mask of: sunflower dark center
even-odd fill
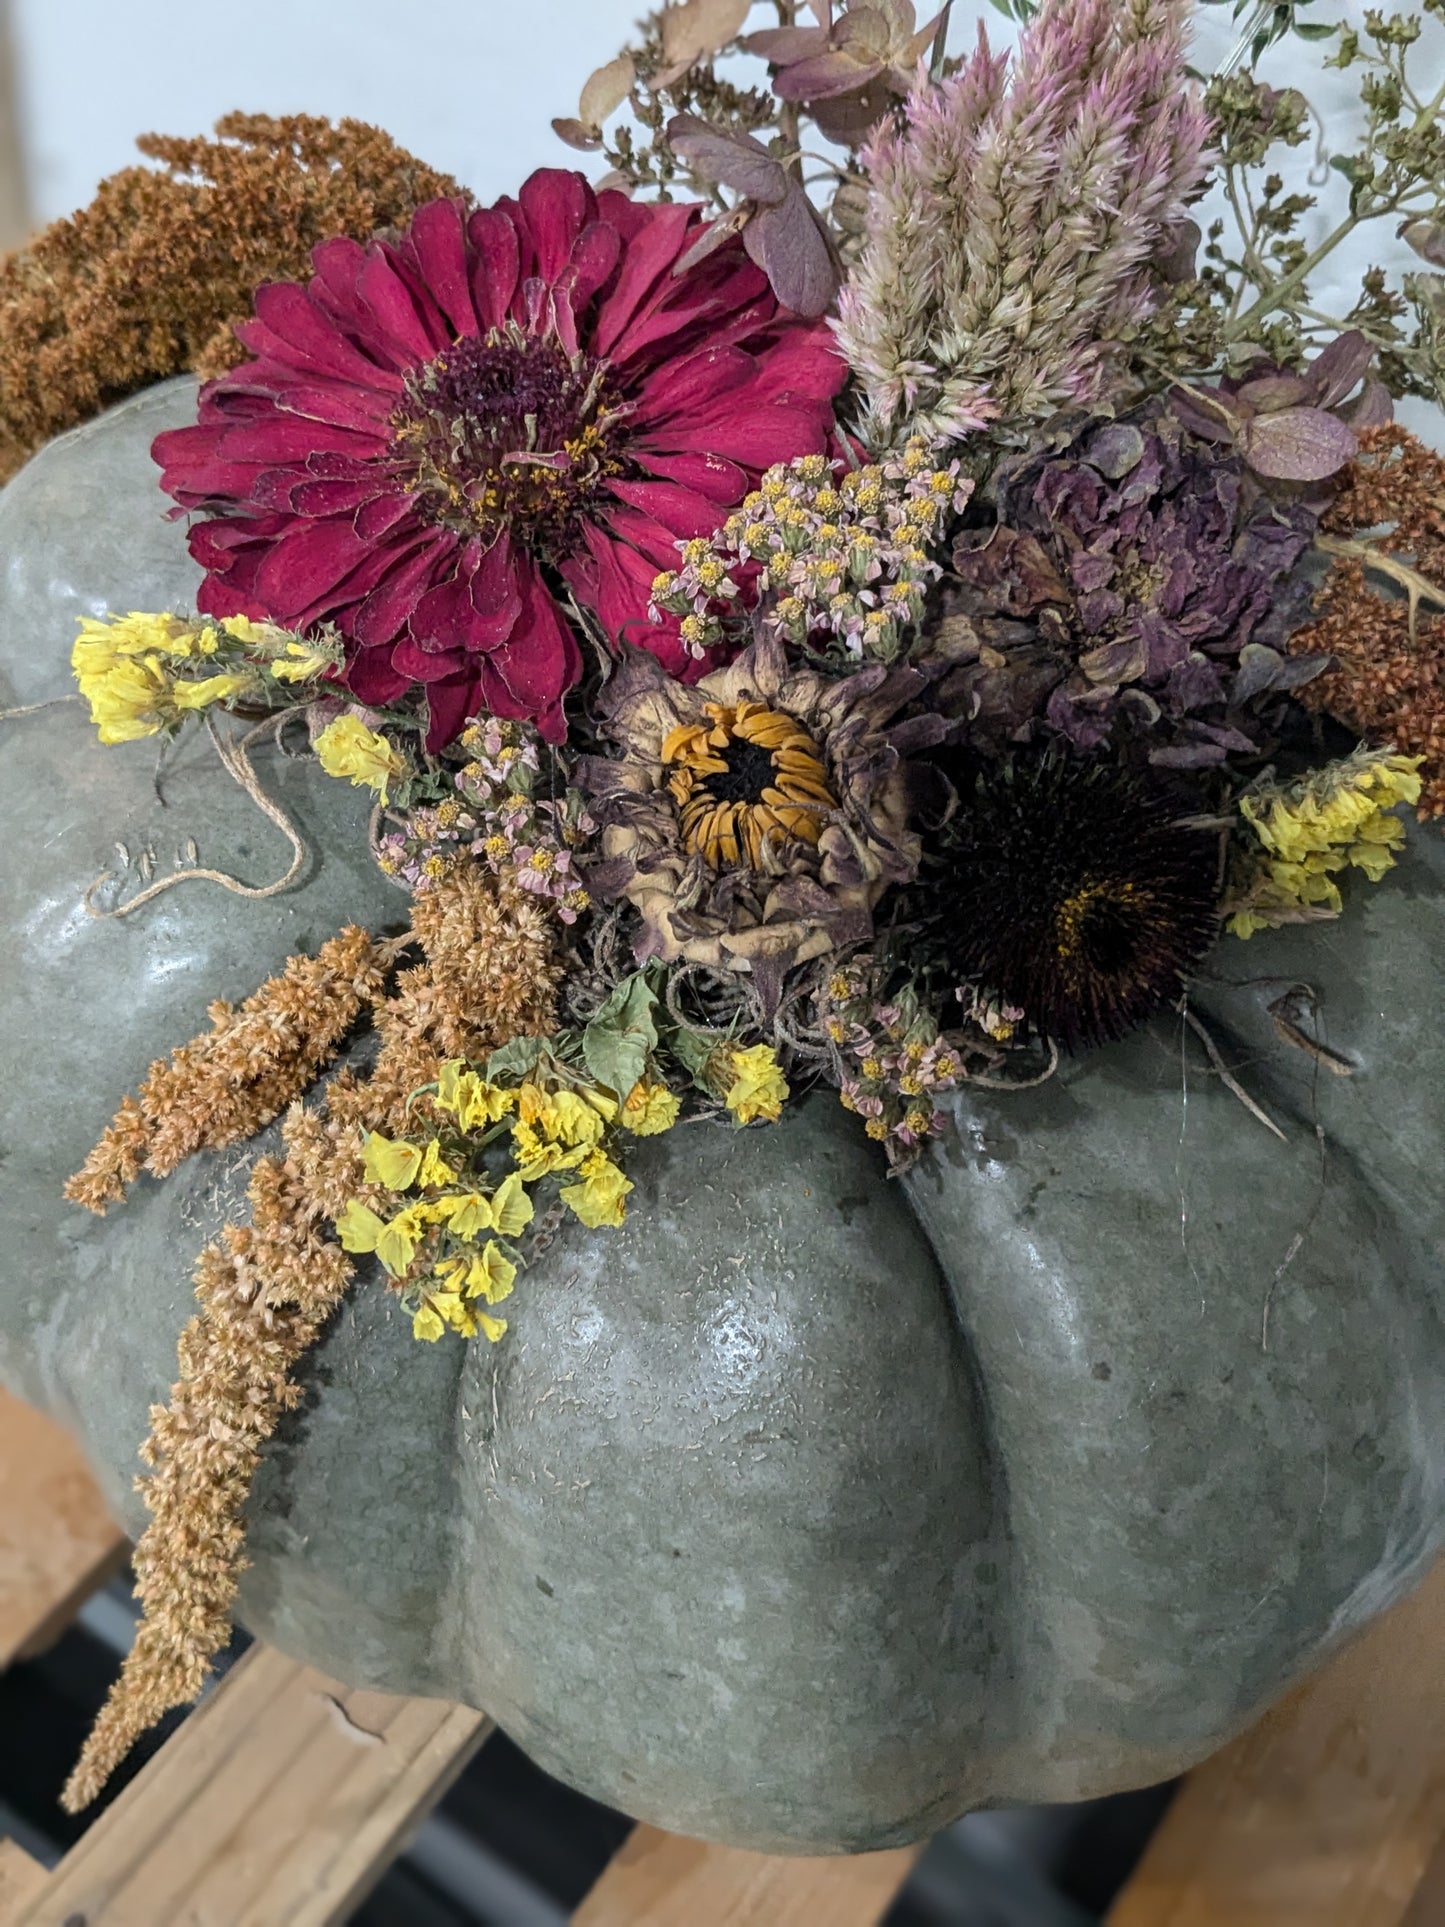
[[[403,398],[393,418],[398,477],[430,519],[464,533],[491,536],[509,528],[531,549],[555,561],[574,550],[587,505],[603,480],[621,470],[617,416],[609,407],[605,363],[567,354],[554,337],[530,336],[515,329],[481,338],[465,337],[407,375]]]
[[[762,800],[763,790],[776,784],[777,771],[773,752],[756,743],[735,738],[718,754],[726,766],[725,771],[708,773],[704,787],[717,802],[756,804]]]
[[[1181,797],[1149,775],[1054,752],[1022,752],[960,782],[959,808],[946,836],[935,889],[919,910],[919,940],[926,965],[946,982],[984,988],[1023,1010],[1031,1027],[1069,1048],[1116,1038],[1177,998],[1181,984],[1218,931],[1218,843],[1211,833],[1189,827]]]

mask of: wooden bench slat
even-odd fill
[[[875,1927],[907,1878],[920,1849],[909,1848],[851,1857],[809,1858],[777,1857],[711,1846],[639,1824],[573,1917],[577,1927],[742,1927]]]
[[[77,1446],[59,1426],[16,1398],[0,1391],[0,1669],[45,1647],[64,1630],[84,1600],[124,1564],[129,1543],[110,1518]]]
[[[0,1838],[0,1927],[9,1927],[18,1919],[20,1909],[38,1894],[48,1877],[45,1867],[16,1842],[7,1838]]]
[[[1442,1562],[1417,1592],[1383,1617],[1249,1733],[1189,1775],[1109,1919],[1109,1927],[1399,1927],[1428,1918],[1411,1914],[1412,1901],[1445,1834],[1445,1567]],[[1445,1919],[1445,1910],[1428,1915],[1430,1927]],[[1445,1869],[1431,1872],[1445,1887]]]
[[[155,1927],[159,1921],[184,1919],[198,1927],[329,1927],[346,1920],[482,1742],[491,1726],[483,1717],[464,1707],[349,1689],[265,1647],[253,1647],[63,1860],[16,1927],[57,1927],[78,1914],[92,1927]]]

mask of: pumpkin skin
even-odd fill
[[[660,1826],[771,1851],[858,1851],[916,1839],[976,1805],[1080,1798],[1157,1779],[1202,1758],[1422,1574],[1445,1536],[1445,1193],[1437,1172],[1445,1088],[1437,983],[1445,944],[1445,842],[1414,830],[1401,868],[1377,888],[1358,883],[1341,923],[1220,945],[1192,1002],[1290,1142],[1278,1143],[1219,1085],[1172,1017],[1016,1096],[969,1091],[955,1104],[958,1130],[900,1184],[827,1092],[797,1103],[774,1128],[691,1128],[635,1146],[629,1222],[617,1232],[569,1227],[519,1282],[505,1341],[418,1345],[376,1275],[365,1275],[303,1372],[309,1397],[272,1444],[254,1495],[239,1617],[255,1633],[353,1683],[463,1699],[493,1715],[548,1771]],[[291,892],[259,903],[189,884],[128,921],[92,922],[79,899],[120,843],[160,859],[194,836],[205,860],[261,882],[285,868],[286,850],[194,737],[167,760],[164,810],[153,793],[154,744],[100,749],[78,704],[0,725],[0,928],[0,1378],[74,1427],[117,1514],[134,1533],[146,1516],[130,1486],[150,1404],[168,1395],[196,1251],[240,1200],[254,1147],[199,1158],[99,1221],[60,1201],[60,1188],[151,1060],[203,1027],[209,999],[236,998],[347,921],[399,929],[406,903],[369,863],[363,797],[304,760],[258,762],[317,852]],[[198,575],[155,487],[150,438],[192,417],[194,388],[184,380],[149,391],[45,449],[0,495],[0,707],[65,695],[75,614],[190,605]],[[1329,1042],[1359,1067],[1338,1079],[1278,1038],[1266,1005],[1300,981],[1320,993]]]

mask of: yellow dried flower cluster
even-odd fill
[[[277,626],[232,616],[216,624],[163,613],[132,612],[119,618],[79,618],[80,633],[72,647],[71,669],[103,744],[112,745],[173,730],[189,716],[216,706],[251,701],[292,700],[287,686],[319,676],[341,658],[339,650],[322,641],[304,642]]]
[[[1421,793],[1420,758],[1363,749],[1290,785],[1243,798],[1239,809],[1261,848],[1228,926],[1235,935],[1246,938],[1256,931],[1316,915],[1338,915],[1343,906],[1336,876],[1351,866],[1378,882],[1392,866],[1405,837],[1403,822],[1393,813],[1400,804],[1416,804]]]
[[[500,1340],[508,1324],[477,1304],[495,1305],[510,1295],[521,1259],[515,1243],[537,1215],[531,1188],[557,1173],[572,1179],[560,1189],[560,1201],[591,1229],[623,1222],[625,1196],[634,1188],[605,1146],[610,1126],[630,1128],[628,1107],[596,1082],[579,1075],[563,1085],[561,1067],[551,1058],[512,1088],[494,1083],[460,1058],[443,1064],[429,1107],[439,1115],[437,1132],[418,1141],[369,1134],[361,1159],[365,1177],[384,1192],[388,1218],[359,1198],[349,1200],[335,1227],[346,1251],[375,1254],[412,1310],[414,1336],[434,1342],[447,1330]],[[659,1129],[657,1106],[643,1103],[630,1116]]]
[[[777,1121],[790,1092],[773,1048],[764,1044],[742,1047],[729,1044],[720,1048],[717,1074],[724,1104],[740,1126],[758,1120]]]
[[[372,788],[383,805],[390,801],[390,784],[409,773],[409,765],[385,735],[370,730],[356,715],[346,714],[329,723],[316,737],[314,747],[323,770],[334,777],[350,780],[353,786]]]
[[[212,625],[198,626],[173,616],[134,613],[111,621],[83,618],[71,658],[73,672],[103,744],[112,745],[174,729],[186,716],[260,691],[259,677],[247,670],[195,675],[194,670],[215,661],[222,639]]]

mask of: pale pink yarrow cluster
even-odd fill
[[[909,1152],[942,1131],[948,1119],[934,1099],[957,1088],[965,1069],[962,1052],[944,1035],[909,986],[892,999],[879,1000],[868,968],[852,964],[833,972],[820,995],[818,1015],[822,1030],[838,1057],[840,1100],[845,1108],[862,1117],[869,1137]]]
[[[382,869],[414,889],[439,878],[464,853],[485,861],[495,874],[506,876],[519,887],[551,901],[561,922],[571,924],[591,901],[578,873],[573,852],[597,828],[577,791],[568,789],[558,796],[536,794],[544,766],[540,737],[532,726],[486,718],[468,725],[459,741],[471,758],[454,778],[458,796],[410,810],[404,829],[387,833],[378,843],[377,856]]]
[[[956,461],[941,468],[925,440],[916,437],[886,462],[855,468],[814,455],[770,468],[715,538],[682,544],[683,567],[660,575],[652,587],[655,609],[680,616],[683,641],[699,655],[720,643],[749,594],[760,597],[760,626],[791,646],[852,661],[896,659],[921,619],[927,585],[941,572],[933,554],[949,515],[962,511],[973,489]]]

